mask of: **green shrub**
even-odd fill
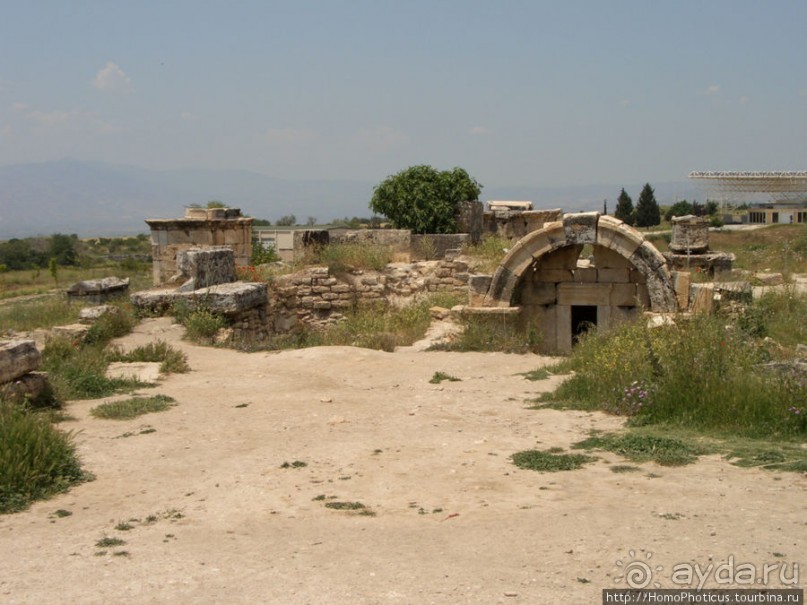
[[[764,350],[741,330],[727,327],[724,319],[712,316],[698,316],[688,321],[681,319],[672,327],[649,329],[641,322],[621,326],[604,335],[590,334],[583,338],[570,359],[570,365],[575,374],[548,397],[550,401],[579,401],[611,413],[634,414],[633,425],[668,424],[709,432],[729,432],[752,436],[798,436],[806,433],[794,420],[795,414],[789,410],[794,401],[807,401],[807,385],[797,380],[783,380],[782,376],[762,369],[761,362],[765,360]],[[642,401],[629,393],[633,387],[646,393]]]
[[[45,415],[27,411],[21,407],[0,401],[0,514],[24,509],[34,499],[46,498],[55,493],[65,491],[70,485],[90,478],[81,471],[71,434],[62,432],[52,426]]]
[[[227,326],[227,320],[222,316],[205,309],[199,309],[189,313],[186,318],[182,322],[185,328],[185,336],[193,342],[206,343],[212,342],[219,330]]]
[[[130,333],[135,325],[136,321],[133,309],[130,305],[120,305],[113,307],[113,310],[101,316],[90,328],[85,338],[85,343],[104,345],[114,338],[122,337]]]
[[[42,369],[48,373],[49,379],[58,400],[63,401],[71,399],[89,399],[107,396],[119,391],[143,386],[142,383],[128,379],[112,379],[105,376],[109,361],[109,354],[99,344],[83,345],[64,338],[53,338],[47,343],[42,356]]]

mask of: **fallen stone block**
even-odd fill
[[[76,324],[70,324],[62,326],[56,326],[52,328],[51,332],[53,336],[66,338],[74,342],[82,342],[85,338],[90,329],[90,325],[78,323]]]
[[[128,290],[130,281],[128,277],[123,279],[114,276],[100,279],[81,281],[74,284],[67,289],[67,295],[69,299],[80,299],[98,304],[102,303],[111,298],[125,294]]]
[[[33,371],[4,384],[0,385],[0,399],[15,403],[22,403],[28,401],[32,406],[37,407],[47,406],[53,404],[53,398],[52,389],[48,379],[47,373],[41,372]]]
[[[7,383],[38,369],[41,362],[41,355],[37,348],[33,340],[13,340],[0,343],[0,383]]]
[[[117,308],[109,305],[98,305],[100,306],[88,307],[83,308],[79,313],[79,323],[90,324],[93,323],[108,313],[113,313],[117,312]]]

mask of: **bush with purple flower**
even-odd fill
[[[649,385],[645,382],[640,380],[636,380],[626,387],[617,392],[617,398],[609,407],[608,411],[617,415],[630,416],[634,416],[638,414],[644,409],[651,405],[652,401],[651,393]]]

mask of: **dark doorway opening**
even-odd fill
[[[571,316],[572,338],[573,343],[576,343],[581,335],[597,325],[597,306],[592,306],[574,305],[571,309]]]

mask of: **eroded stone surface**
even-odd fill
[[[41,362],[41,355],[37,348],[33,340],[13,340],[0,343],[0,383],[12,381],[38,369]]]
[[[112,276],[100,279],[80,281],[70,286],[66,291],[69,298],[80,298],[88,300],[91,302],[101,303],[113,297],[125,294],[128,290],[130,282],[129,278],[120,278]]]

